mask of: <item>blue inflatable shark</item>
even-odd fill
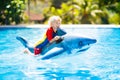
[[[41,59],[43,60],[50,59],[54,57],[65,53],[64,52],[68,53],[66,54],[71,54],[73,49],[74,51],[76,48],[77,52],[86,51],[88,48],[89,50],[90,45],[96,43],[96,39],[93,39],[82,37],[77,36],[73,35],[74,36],[69,35],[65,35],[61,37],[59,41],[55,42],[44,47],[41,54]],[[16,38],[23,44],[25,48],[29,48],[27,49],[32,53],[33,53],[34,49],[33,47],[30,47],[28,43],[24,38],[17,36]]]

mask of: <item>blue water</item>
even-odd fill
[[[31,44],[35,43],[35,41],[39,40],[42,36],[46,29],[44,28],[0,28],[0,80],[120,80],[120,28],[65,28],[66,31],[70,34],[75,34],[83,36],[97,39],[97,43],[93,44],[87,51],[83,52],[81,52],[77,55],[70,56],[66,57],[60,57],[55,59],[45,60],[41,60],[37,58],[39,57],[35,57],[25,54],[23,54],[23,50],[24,48],[20,42],[16,40],[15,36],[21,36],[28,40]]]

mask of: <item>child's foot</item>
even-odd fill
[[[23,52],[26,54],[28,54],[29,53],[27,49],[26,48]]]
[[[26,54],[27,54],[31,55],[36,56],[33,54],[26,48],[23,52]]]

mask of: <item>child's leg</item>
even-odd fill
[[[42,48],[34,48],[34,55],[36,55],[40,54],[42,50],[40,49]]]

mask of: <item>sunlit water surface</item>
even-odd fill
[[[24,48],[20,42],[16,40],[15,36],[22,36],[32,44],[34,43],[42,37],[46,29],[44,28],[0,28],[0,80],[120,80],[120,28],[65,28],[68,34],[76,34],[82,36],[93,38],[97,39],[97,43],[93,44],[87,51],[83,52],[79,52],[79,54],[77,55],[73,55],[71,56],[69,55],[65,57],[59,57],[54,59],[46,60],[41,60],[37,57],[34,57],[23,53]]]

